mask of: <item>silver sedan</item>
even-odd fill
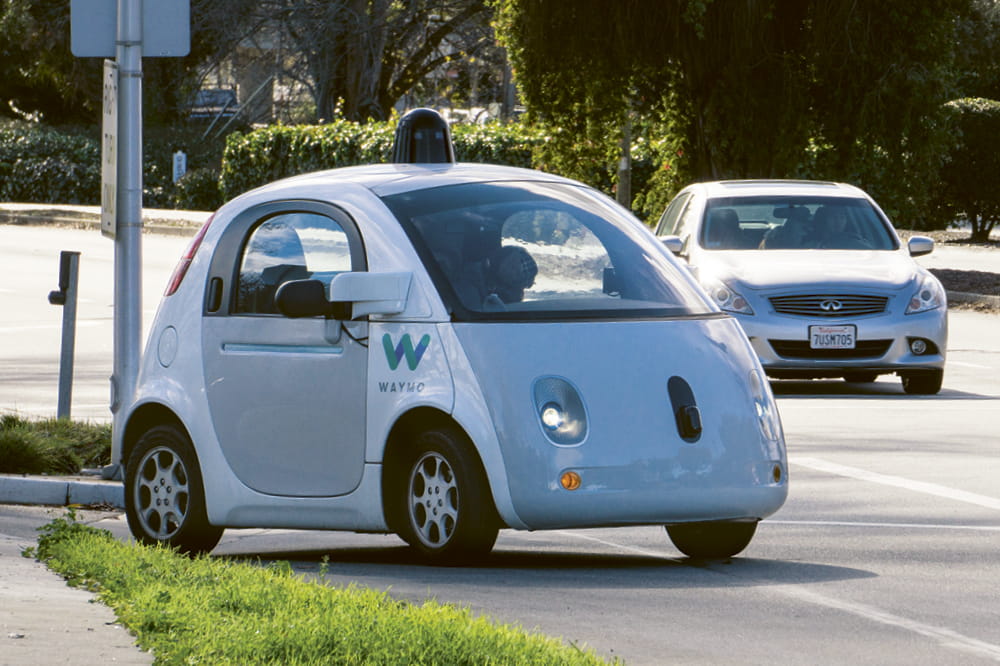
[[[947,337],[946,293],[937,279],[912,259],[933,251],[933,239],[914,235],[904,246],[885,213],[866,192],[842,183],[814,181],[749,180],[698,183],[683,189],[668,206],[658,222],[656,233],[673,252],[683,258],[722,310],[733,314],[741,323],[769,376],[776,378],[809,378],[840,377],[853,382],[872,382],[881,374],[899,374],[906,393],[935,395],[942,387]]]

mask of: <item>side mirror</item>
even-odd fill
[[[684,244],[682,239],[679,236],[671,235],[660,237],[662,243],[669,251],[675,255],[680,255],[683,249]]]
[[[907,245],[910,256],[915,257],[926,255],[931,253],[934,248],[934,240],[928,237],[919,235],[910,237],[907,243]]]
[[[348,303],[352,306],[349,319],[354,319],[371,314],[398,314],[405,309],[412,277],[411,272],[392,273],[348,272],[336,275],[331,282],[329,288],[329,299],[333,304]]]
[[[287,317],[306,317],[325,316],[340,320],[352,320],[371,314],[394,314],[402,312],[406,306],[412,273],[384,273],[349,272],[336,275],[327,287],[322,281],[313,279],[289,281],[280,286],[275,296],[277,310]]]
[[[334,316],[334,305],[327,300],[326,287],[322,281],[314,279],[288,281],[280,285],[275,295],[275,304],[278,311],[285,316],[292,318],[324,316]]]

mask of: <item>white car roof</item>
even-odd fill
[[[528,169],[476,163],[452,163],[414,164],[388,163],[381,164],[333,169],[294,176],[264,186],[253,192],[274,192],[299,189],[303,185],[317,187],[354,184],[367,188],[380,197],[421,189],[475,182],[517,181],[556,182],[579,186],[577,182],[555,175]]]
[[[808,196],[839,196],[853,198],[869,198],[864,191],[852,185],[837,182],[800,180],[762,180],[730,180],[699,183],[692,187],[702,189],[706,197],[711,198],[738,196],[760,196],[783,195]]]

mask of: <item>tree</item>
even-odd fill
[[[1000,174],[1000,102],[978,98],[967,98],[950,102],[945,105],[961,138],[949,153],[941,174],[940,204],[946,220],[958,218],[965,219],[971,226],[970,239],[974,242],[985,242],[989,240],[990,233],[1000,220],[1000,190],[996,185],[997,174]]]
[[[76,123],[93,123],[100,119],[103,81],[101,58],[76,58],[71,52],[70,4],[64,0],[5,0],[0,11],[0,115],[40,118],[51,124]],[[249,8],[257,3],[250,0],[192,0],[191,50],[184,58],[143,58],[144,116],[151,123],[175,121],[183,112],[192,92],[198,87],[198,75],[203,62],[230,52],[244,35],[239,18],[248,16]]]
[[[869,189],[892,210],[923,203],[916,184],[934,174],[943,140],[940,105],[951,97],[955,78],[954,57],[958,18],[969,15],[971,0],[898,0],[874,3],[839,0],[806,3],[799,0],[676,0],[668,3],[655,0],[578,0],[571,5],[545,0],[497,0],[498,37],[508,49],[529,113],[554,125],[575,128],[571,134],[598,135],[602,127],[608,142],[616,141],[626,108],[674,133],[672,166],[678,181],[738,177],[786,177],[803,175],[851,180]],[[884,171],[905,163],[904,187],[896,186],[901,174]]]
[[[251,39],[260,45],[260,53],[273,59],[280,74],[297,82],[308,90],[315,101],[317,118],[325,119],[341,116],[351,120],[387,119],[397,101],[410,92],[433,71],[452,62],[473,57],[493,42],[488,10],[483,0],[411,0],[405,3],[386,0],[264,0],[254,8],[256,31]]]
[[[69,4],[61,0],[5,0],[0,11],[0,115],[36,119],[42,117],[49,122],[58,123],[99,118],[102,80],[100,60],[74,58],[70,52]]]

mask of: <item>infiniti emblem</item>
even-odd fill
[[[834,299],[829,299],[822,301],[819,305],[820,309],[826,312],[834,312],[838,311],[843,307],[842,303],[838,300]]]

